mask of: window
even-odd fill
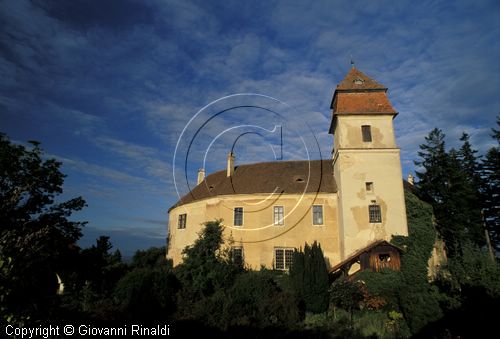
[[[369,206],[369,222],[372,223],[380,223],[382,222],[381,211],[380,205],[374,204],[370,205]]]
[[[274,206],[274,225],[284,225],[284,207],[282,206]]]
[[[291,267],[293,254],[295,249],[293,248],[275,248],[275,269],[278,270],[287,270]]]
[[[366,191],[369,192],[373,192],[373,182],[367,182],[365,183],[366,187]]]
[[[362,131],[362,136],[363,142],[372,142],[371,127],[372,126],[367,125],[363,125],[362,127],[361,125]]]
[[[313,225],[323,225],[323,206],[321,205],[313,205]]]
[[[186,228],[187,214],[180,214],[178,218],[178,229],[184,229]]]
[[[243,264],[243,248],[241,247],[232,247],[231,252],[232,257],[231,258],[233,262],[234,263],[239,266],[242,266]]]
[[[243,208],[241,207],[238,207],[234,208],[234,226],[243,226]]]
[[[362,85],[364,82],[364,80],[359,78],[357,78],[353,81],[354,83],[354,84],[358,85]]]

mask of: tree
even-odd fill
[[[482,192],[483,196],[483,208],[485,223],[491,237],[491,242],[497,253],[500,252],[500,193],[498,193],[498,187],[500,187],[500,130],[491,129],[493,133],[492,136],[497,142],[497,146],[491,147],[481,162],[481,176],[483,180]],[[497,117],[497,125],[500,126],[500,117]]]
[[[353,311],[359,308],[359,306],[364,297],[362,289],[360,286],[360,282],[356,282],[350,281],[345,277],[341,277],[334,282],[331,287],[330,292],[330,300],[334,306],[341,308],[349,312],[351,323],[353,319]],[[334,311],[335,314],[335,308]]]
[[[125,273],[126,265],[122,263],[120,250],[110,252],[113,247],[109,236],[101,236],[96,240],[96,244],[88,248],[82,250],[80,258],[81,262],[81,266],[79,272],[83,275],[80,279],[80,283],[90,284],[93,291],[100,296],[109,296],[117,282]],[[79,285],[77,289],[82,288]]]
[[[163,267],[136,267],[131,271],[124,275],[118,282],[114,291],[114,297],[120,308],[122,314],[121,318],[124,319],[153,324],[159,321],[164,321],[176,310],[175,295],[179,287],[177,279],[170,269]]]
[[[329,286],[327,269],[322,250],[319,244],[315,241],[311,247],[306,243],[304,248],[304,252],[295,251],[292,260],[292,267],[290,271],[290,277],[297,296],[304,301],[306,310],[315,313],[325,312],[328,308],[329,301],[328,298],[328,292]]]
[[[61,202],[56,202],[57,198],[63,191],[64,175],[60,171],[61,163],[53,159],[45,159],[38,142],[30,142],[31,147],[13,144],[4,134],[0,134],[0,287],[0,297],[2,305],[2,320],[8,322],[17,322],[28,317],[49,317],[49,297],[54,295],[56,290],[56,272],[64,271],[71,264],[65,261],[72,253],[78,250],[74,243],[81,237],[81,228],[86,223],[67,220],[72,213],[85,207],[85,201],[80,197]]]
[[[477,174],[477,160],[468,141],[468,136],[464,137],[465,142],[459,153],[453,149],[447,153],[445,149],[444,135],[440,129],[433,129],[425,139],[426,143],[421,145],[418,154],[422,160],[414,162],[425,170],[416,172],[419,181],[415,184],[421,197],[432,204],[436,218],[438,231],[444,240],[450,257],[461,256],[463,244],[470,241],[480,246],[484,244],[484,238],[478,190],[473,184],[480,180]]]
[[[223,234],[223,228],[220,221],[205,222],[205,227],[193,245],[185,248],[183,252],[184,256],[183,263],[177,267],[177,271],[180,279],[190,287],[199,297],[212,295],[219,288],[230,286],[233,280],[236,267],[230,260],[228,252],[222,248],[224,243]]]
[[[480,174],[480,169],[479,158],[475,155],[479,152],[471,147],[473,146],[470,143],[470,136],[464,132],[460,139],[463,143],[461,147],[458,152],[458,156],[460,160],[460,164],[462,169],[466,175],[467,179],[473,187],[477,189],[478,191],[482,184],[482,180]]]
[[[415,171],[418,179],[416,186],[421,197],[432,204],[437,221],[437,227],[439,232],[445,241],[449,254],[453,256],[459,251],[461,241],[463,237],[463,232],[459,218],[456,209],[449,205],[452,191],[451,186],[456,187],[456,178],[450,178],[457,175],[456,157],[451,157],[446,153],[444,140],[445,136],[441,129],[434,128],[425,139],[427,143],[419,145],[421,150],[418,153],[422,160],[420,161],[415,161],[415,165],[423,167],[424,171]]]
[[[475,179],[476,174],[473,172],[469,175],[462,166],[462,160],[459,153],[452,148],[449,153],[448,182],[448,187],[446,203],[442,206],[444,209],[444,215],[440,215],[442,227],[451,230],[447,232],[448,239],[455,238],[455,246],[454,251],[462,251],[461,247],[467,242],[471,242],[479,246],[485,245],[484,231],[481,213],[481,205],[479,193],[479,187],[474,187],[474,182],[480,179]],[[453,230],[455,234],[449,234]],[[452,250],[451,257],[455,253]]]
[[[418,152],[418,156],[423,160],[419,161],[415,161],[415,165],[420,166],[425,170],[423,171],[416,171],[417,178],[419,179],[416,184],[422,197],[426,201],[430,201],[439,204],[443,202],[446,196],[446,173],[448,158],[446,153],[444,140],[445,136],[443,132],[440,129],[434,128],[425,139],[426,143],[420,145],[421,151]]]
[[[304,253],[301,249],[299,250],[295,249],[292,258],[292,264],[290,268],[289,275],[291,285],[297,298],[303,302],[304,301],[305,277],[306,272],[305,263],[305,257]]]
[[[231,259],[229,252],[230,249],[224,247],[223,230],[220,220],[206,222],[204,229],[200,232],[199,237],[192,246],[186,247],[183,252],[184,256],[182,264],[176,267],[174,272],[181,283],[182,287],[178,294],[179,298],[179,305],[178,316],[182,319],[199,319],[205,317],[208,313],[219,312],[221,305],[214,296],[231,287],[237,274],[242,271],[241,265],[235,264]],[[213,307],[218,307],[212,312]],[[212,303],[216,301],[218,305]]]
[[[264,271],[257,272],[249,271],[238,275],[233,285],[226,295],[222,298],[223,307],[219,326],[223,327],[236,326],[242,326],[262,328],[273,326],[278,327],[294,328],[300,321],[300,314],[296,300],[292,295],[282,290],[268,273]]]
[[[152,247],[146,250],[140,250],[136,251],[132,259],[132,266],[140,268],[141,267],[148,267],[152,268],[157,267],[171,267],[171,263],[167,260],[165,255],[166,251],[166,247]]]
[[[469,135],[464,132],[460,139],[463,143],[458,153],[461,167],[466,176],[469,187],[470,194],[467,202],[470,213],[470,222],[473,227],[475,240],[475,243],[481,245],[486,241],[490,254],[493,255],[491,246],[490,237],[484,216],[487,207],[488,193],[488,184],[484,181],[490,179],[483,176],[483,169],[484,163],[480,163],[480,157],[476,156],[477,150],[473,149],[469,141]]]

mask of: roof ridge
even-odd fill
[[[306,162],[311,161],[309,162],[324,161],[329,161],[332,159],[317,159],[307,160],[303,159],[305,160],[288,160],[282,161],[284,160],[274,161],[267,161],[251,163],[247,163],[235,165],[235,168],[242,167],[252,166],[257,165],[271,164],[286,163],[291,163]],[[226,169],[222,169],[214,172],[212,172],[206,176],[206,178],[217,173],[224,172],[226,172]]]

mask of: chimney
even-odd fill
[[[198,171],[197,184],[198,185],[203,182],[203,181],[205,178],[205,170],[202,168],[201,167]]]
[[[233,175],[234,173],[234,159],[235,161],[234,155],[231,151],[228,155],[227,160],[227,177],[229,177]]]
[[[414,184],[414,178],[412,174],[408,174],[407,182],[411,185],[413,186]]]

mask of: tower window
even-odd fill
[[[362,132],[362,136],[363,142],[372,142],[371,127],[370,125],[363,125],[362,127],[361,125]]]
[[[186,228],[187,214],[180,214],[178,217],[178,229],[184,229]]]
[[[234,208],[234,226],[243,226],[243,208],[241,207],[238,207]]]
[[[321,205],[313,205],[313,225],[323,225],[323,206]]]
[[[276,270],[287,270],[291,267],[293,255],[295,249],[293,248],[275,248],[275,262],[274,260]]]
[[[366,191],[369,192],[373,192],[373,182],[367,182],[365,183],[366,187]]]
[[[380,205],[376,204],[371,204],[373,205],[369,205],[369,222],[372,223],[380,223],[382,222],[381,211]]]
[[[274,206],[274,225],[284,225],[284,207],[282,206]]]

